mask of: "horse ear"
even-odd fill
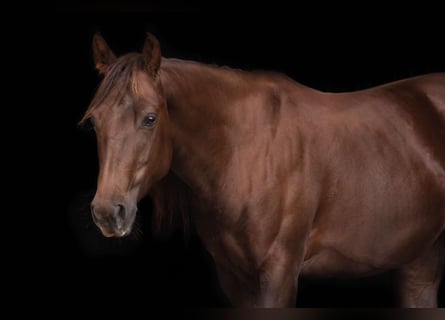
[[[100,74],[105,74],[109,67],[116,59],[116,57],[103,38],[99,33],[95,33],[93,37],[92,47],[93,49],[93,55],[96,68]]]
[[[147,33],[147,37],[145,41],[143,49],[143,53],[147,68],[150,73],[155,77],[160,67],[161,59],[161,52],[159,42],[155,36],[150,33]]]

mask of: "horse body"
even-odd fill
[[[444,86],[444,75],[422,77],[360,92],[327,96],[332,105],[314,127],[318,138],[312,144],[315,155],[312,161],[320,161],[324,170],[323,189],[309,239],[307,254],[308,259],[303,268],[303,272],[323,274],[330,273],[366,273],[375,270],[393,268],[409,261],[432,244],[443,230],[444,220],[445,160],[444,147],[445,135],[443,118],[427,118],[428,122],[423,123],[420,114],[431,113],[437,115],[437,106],[425,100],[428,90],[416,89],[423,83],[427,83],[432,77]],[[422,132],[429,125],[428,131],[436,134],[433,141]],[[410,100],[403,100],[404,92],[409,92]],[[337,257],[338,263],[331,263],[329,257]],[[436,155],[432,160],[431,153]]]
[[[166,154],[161,165],[152,160],[138,170],[142,187],[128,183],[133,204],[151,189],[154,194],[162,195],[172,188],[187,188],[193,223],[206,248],[213,256],[222,288],[233,305],[289,306],[295,303],[299,275],[330,276],[363,276],[391,269],[401,269],[401,304],[407,306],[434,306],[444,266],[445,246],[445,80],[445,74],[426,75],[352,93],[326,93],[309,88],[278,74],[249,72],[172,59],[163,58],[152,86],[145,73],[135,72],[134,83],[140,83],[144,101],[153,100],[152,88],[161,88],[157,94],[168,113],[168,130],[164,130]],[[98,187],[97,199],[116,198],[113,188],[104,190],[110,179],[105,179]],[[122,202],[111,210],[114,215],[123,217],[130,206]],[[95,57],[98,69],[105,64],[108,53]],[[101,178],[104,171],[118,171],[111,165],[101,165]],[[152,63],[154,53],[146,52],[146,63]],[[106,46],[96,43],[96,51],[107,52]],[[93,209],[93,217],[110,213]],[[159,152],[162,148],[159,143],[152,142]],[[127,234],[127,230],[114,233],[119,236]],[[89,110],[88,117],[100,112]],[[104,235],[113,235],[113,231],[106,231]],[[165,188],[167,179],[171,186]]]
[[[193,186],[204,185],[200,193],[209,205],[203,212],[207,217],[198,232],[217,262],[232,273],[238,273],[232,281],[239,283],[244,276],[259,275],[262,265],[270,258],[275,264],[278,255],[301,257],[301,249],[295,244],[307,242],[300,274],[324,276],[331,275],[352,275],[361,276],[399,267],[409,262],[432,245],[444,228],[445,158],[441,150],[445,150],[444,120],[438,119],[436,145],[430,146],[412,124],[411,105],[418,105],[422,112],[439,113],[438,107],[424,98],[430,91],[441,92],[435,87],[429,90],[415,88],[432,81],[427,77],[415,79],[359,92],[343,94],[327,94],[290,83],[285,79],[261,79],[260,75],[256,77],[257,82],[241,101],[237,96],[232,102],[225,97],[223,105],[213,107],[223,113],[219,118],[231,117],[229,133],[224,132],[224,126],[215,125],[223,131],[214,133],[219,139],[208,137],[209,130],[203,130],[202,143],[185,148],[195,154],[205,153],[208,163],[193,162],[190,168],[172,167]],[[299,263],[290,261],[278,263],[280,269],[288,263],[288,273],[298,275]],[[179,146],[188,146],[180,137],[193,133],[200,134],[200,129],[187,128],[187,133],[181,132],[175,140]],[[218,180],[211,170],[212,163],[220,170],[220,162],[226,163],[225,169]],[[188,71],[189,79],[183,80],[205,92],[204,84],[194,84],[191,79],[200,79]],[[215,179],[210,183],[195,183],[195,177],[208,178]],[[211,174],[194,173],[192,168],[207,168]],[[208,86],[220,85],[221,79],[206,80]],[[408,102],[400,98],[406,89],[410,94]],[[175,100],[186,101],[179,92],[174,92]],[[190,110],[201,104],[192,102],[183,110]],[[209,118],[203,117],[204,123],[193,123],[198,127],[205,127]],[[436,75],[437,82],[444,84],[444,75]],[[258,286],[260,279],[252,279],[251,288]],[[443,156],[431,161],[430,153]],[[231,261],[224,261],[228,256],[239,258]],[[425,124],[414,122],[416,126],[427,126],[430,122]],[[282,245],[280,241],[290,243],[289,248]],[[192,143],[199,141],[199,137],[192,137]],[[220,235],[212,242],[210,235]],[[219,143],[226,134],[228,141]],[[410,93],[419,89],[417,96]],[[198,65],[196,72],[203,72]]]

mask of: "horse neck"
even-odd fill
[[[218,176],[222,173],[222,169],[230,157],[230,144],[227,138],[226,130],[230,117],[230,111],[242,94],[240,88],[242,80],[237,72],[227,69],[204,65],[198,63],[175,60],[163,59],[161,71],[161,79],[166,96],[168,109],[172,130],[173,150],[172,171],[194,190],[206,194],[211,194],[218,183]]]

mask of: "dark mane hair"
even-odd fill
[[[191,192],[188,186],[178,178],[170,171],[167,175],[152,187],[149,194],[153,202],[154,210],[153,214],[152,227],[153,234],[158,237],[161,236],[168,236],[177,230],[182,226],[184,236],[188,238],[190,230],[190,213],[192,210],[190,200],[192,196]]]

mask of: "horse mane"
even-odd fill
[[[95,108],[102,104],[112,91],[116,94],[113,100],[120,101],[128,90],[134,94],[138,94],[137,86],[133,77],[136,71],[143,70],[146,68],[142,53],[129,53],[118,58],[115,63],[111,65],[91,102],[79,124],[83,124],[87,119],[91,117],[91,114]]]
[[[192,211],[191,202],[191,191],[188,186],[177,177],[173,172],[169,171],[167,175],[151,187],[149,194],[153,202],[153,210],[152,231],[155,237],[167,237],[182,227],[182,230],[185,237],[188,237],[190,229],[190,212]]]

